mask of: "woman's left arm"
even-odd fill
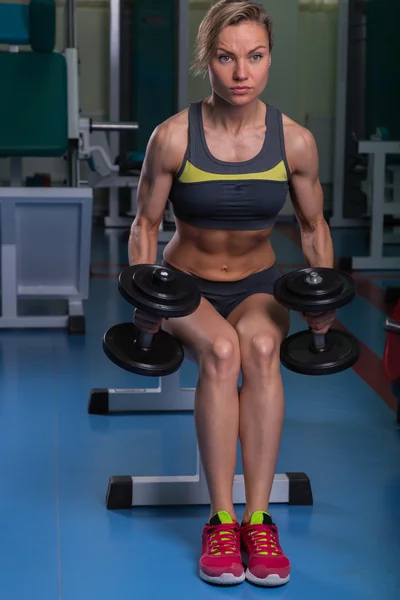
[[[300,226],[302,251],[307,262],[310,267],[321,267],[334,268],[334,249],[329,227],[324,217],[323,206],[323,193],[319,177],[319,164],[318,153],[315,141],[311,133],[298,125],[291,133],[291,139],[288,145],[288,158],[292,174],[290,185],[290,194],[296,217]],[[304,315],[311,330],[317,333],[327,333],[335,319],[335,310],[321,315]]]
[[[311,267],[325,267],[332,268],[334,264],[334,253],[332,240],[329,227],[324,217],[323,206],[323,193],[319,177],[319,163],[317,147],[312,134],[306,129],[296,125],[291,132],[288,151],[288,159],[292,173],[290,185],[290,193],[294,211],[300,227],[302,251],[307,262]]]

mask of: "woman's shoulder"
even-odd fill
[[[157,127],[155,131],[161,132],[162,135],[178,135],[187,133],[188,129],[189,111],[189,107],[177,113],[168,118]]]
[[[187,108],[173,115],[157,126],[153,133],[152,137],[157,144],[161,144],[171,150],[185,150],[187,144],[188,134],[188,118],[189,108]]]
[[[285,148],[287,158],[291,171],[302,170],[306,167],[318,161],[318,152],[315,139],[311,131],[282,112],[282,118],[284,138]]]
[[[315,140],[313,134],[309,129],[290,118],[286,114],[282,113],[282,120],[284,133],[285,143],[292,151],[301,153],[315,147]]]
[[[166,171],[175,171],[182,161],[186,151],[188,139],[188,108],[173,115],[157,126],[150,137],[146,152],[147,161],[154,164],[154,161],[163,167]]]

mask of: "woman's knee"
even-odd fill
[[[281,341],[278,335],[275,335],[271,332],[258,332],[241,339],[242,357],[242,366],[243,372],[257,370],[258,372],[263,371],[269,371],[273,368],[280,366],[280,349]]]
[[[223,379],[239,375],[240,369],[240,352],[239,337],[219,335],[205,344],[199,353],[199,369],[209,376],[214,378]]]

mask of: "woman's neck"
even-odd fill
[[[265,121],[265,105],[257,98],[250,103],[243,106],[234,106],[224,100],[219,96],[214,93],[204,101],[206,108],[208,117],[214,127],[222,128],[233,134],[237,134],[243,129],[249,127],[251,128],[256,127],[260,124],[261,118]]]

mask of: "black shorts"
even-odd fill
[[[219,314],[225,318],[244,300],[250,296],[261,293],[266,294],[273,295],[274,286],[276,281],[281,275],[280,271],[275,264],[266,269],[251,275],[241,280],[232,282],[222,282],[206,280],[193,275],[198,286],[200,290],[201,296],[208,300],[213,306]],[[163,260],[162,265],[174,271],[178,270]]]

